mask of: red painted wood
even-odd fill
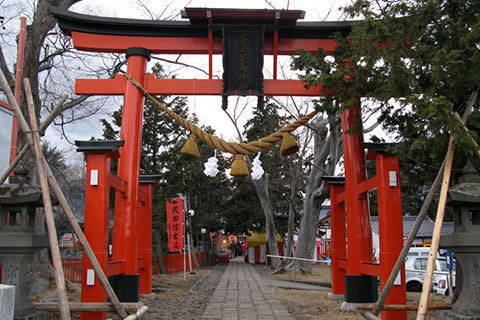
[[[15,79],[15,83],[14,94],[17,104],[20,104],[21,95],[22,89],[21,80],[23,76],[24,54],[26,34],[26,17],[21,17],[20,32],[18,40],[17,61],[17,65]],[[12,122],[11,139],[10,158],[9,163],[13,162],[15,158],[17,153],[18,135],[18,124],[17,119],[14,115]],[[10,176],[14,175],[13,170],[10,174]]]
[[[155,95],[221,95],[223,83],[222,79],[155,79],[150,73],[147,77],[144,87],[150,94]],[[123,95],[125,92],[126,80],[123,75],[119,75],[114,79],[77,79],[75,86],[75,93],[79,95]],[[267,96],[316,96],[330,94],[327,92],[323,91],[321,85],[314,88],[306,89],[304,83],[299,80],[280,80],[264,79],[264,94]]]
[[[183,263],[184,256],[185,254],[186,264],[186,270],[189,270],[189,261],[188,254],[186,253],[184,254],[168,254],[163,256],[164,263],[167,271],[167,273],[172,274],[172,273],[183,272],[184,268]],[[193,261],[193,255],[192,258],[192,268],[195,268]]]
[[[380,266],[379,264],[371,263],[362,263],[364,264],[360,264],[361,273],[364,274],[369,275],[380,276],[381,270],[380,271]]]
[[[378,182],[377,188],[380,250],[379,256],[380,262],[380,283],[381,289],[385,285],[392,269],[403,246],[403,229],[400,180],[399,169],[399,161],[396,156],[389,154],[376,154],[376,167]],[[406,304],[406,296],[405,267],[403,266],[400,272],[401,280],[401,285],[393,285],[387,298],[384,304]],[[407,320],[407,311],[382,311],[382,320]],[[389,172],[394,172],[397,179],[397,186],[390,186],[390,179]]]
[[[362,275],[362,262],[372,262],[372,238],[368,202],[367,196],[360,196],[358,190],[358,184],[366,179],[365,162],[365,158],[363,144],[363,132],[349,132],[361,119],[361,115],[360,104],[357,105],[342,112],[342,126],[344,146],[345,172],[345,181],[347,213],[348,262],[347,269],[347,275]]]
[[[152,200],[153,184],[140,184],[140,190],[144,192],[146,196],[145,202],[139,201],[138,205],[139,211],[137,227],[138,241],[138,250],[139,264],[138,266],[140,278],[140,294],[150,294],[152,291],[152,236],[151,232],[152,228]]]
[[[82,51],[99,52],[124,53],[128,47],[142,47],[148,49],[154,54],[209,54],[209,42],[208,37],[169,37],[127,36],[96,34],[92,34],[72,31],[73,43],[75,48]],[[329,52],[333,52],[337,44],[334,40],[330,39],[296,38],[278,38],[278,55],[296,55],[298,50],[302,49],[315,53],[320,47]],[[223,54],[222,38],[218,37],[212,37],[212,54]],[[274,39],[266,38],[264,46],[264,54],[269,55],[273,55],[274,51]]]
[[[65,275],[65,279],[69,281],[77,283],[81,283],[82,269],[82,259],[62,259],[62,263],[63,269]]]
[[[377,186],[378,182],[377,175],[359,183],[357,187],[357,191],[359,195],[364,194],[369,191],[373,189]]]
[[[338,199],[338,195],[344,192],[344,186],[340,185],[331,185],[330,188],[331,210],[331,226],[332,230],[331,235],[331,258],[332,262],[331,266],[332,294],[337,295],[343,295],[345,292],[345,270],[341,268],[341,264],[339,263],[339,259],[346,259],[346,233],[345,202],[340,202]]]
[[[125,272],[128,276],[137,274],[137,205],[139,197],[139,177],[140,155],[143,113],[143,94],[134,86],[130,83],[126,83],[125,90],[124,106],[122,112],[121,136],[120,139],[126,142],[120,149],[121,156],[118,163],[118,177],[128,182],[127,190],[123,195],[117,194],[116,198],[113,237],[113,247],[112,260],[125,260]],[[144,56],[133,55],[128,58],[128,64],[127,71],[131,76],[142,84],[145,82],[145,75],[147,60]]]
[[[110,159],[106,153],[90,153],[86,153],[87,161],[87,170],[85,200],[85,215],[84,232],[96,257],[101,267],[105,270],[108,264],[108,249],[109,205],[109,190],[108,177],[110,174]],[[85,254],[84,253],[82,263],[82,279],[81,302],[107,302],[107,296],[98,279],[96,277],[93,285],[87,286],[86,281],[87,269],[93,269]],[[105,312],[81,312],[81,320],[105,320],[107,315]],[[92,170],[98,170],[98,185],[90,185]]]

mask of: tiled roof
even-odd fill
[[[319,220],[322,221],[326,218],[330,216],[330,206],[322,206],[320,210],[319,216]]]
[[[427,216],[423,221],[417,234],[417,238],[431,238],[433,234],[434,226],[434,221]],[[408,236],[414,225],[416,220],[417,216],[403,216],[403,232],[404,236]],[[453,222],[444,222],[442,226],[442,230],[441,235],[450,235],[453,231]],[[379,229],[378,216],[371,216],[371,224],[372,232],[379,234]]]

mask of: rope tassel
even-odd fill
[[[249,170],[243,155],[237,154],[235,159],[232,165],[232,168],[230,174],[232,176],[248,176],[249,174]]]
[[[280,148],[280,152],[281,156],[285,157],[294,154],[299,151],[299,147],[295,140],[289,133],[285,133],[284,135],[283,133],[282,143]]]
[[[184,145],[181,150],[181,153],[185,154],[198,158],[200,157],[200,155],[197,143],[197,138],[196,136],[192,134]]]

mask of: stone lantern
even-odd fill
[[[0,185],[0,264],[3,270],[3,284],[15,285],[15,310],[14,308],[15,319],[27,320],[42,320],[47,318],[44,312],[36,312],[35,307],[29,299],[29,294],[33,279],[32,264],[34,254],[41,249],[48,247],[48,237],[44,234],[40,234],[35,231],[35,211],[36,207],[42,206],[42,198],[40,189],[26,184],[18,183]]]
[[[440,247],[452,251],[456,260],[456,300],[453,305],[452,310],[442,312],[441,316],[441,320],[480,320],[480,176],[469,161],[462,171],[462,175],[459,179],[458,184],[450,188],[448,192],[448,200],[447,204],[449,208],[453,209],[454,215],[454,230],[453,234],[446,236],[442,236],[440,243]]]

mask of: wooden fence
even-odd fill
[[[80,283],[81,281],[82,263],[82,259],[75,258],[71,259],[72,258],[63,258],[62,260],[63,270],[65,277],[65,279],[70,281],[73,282]]]

